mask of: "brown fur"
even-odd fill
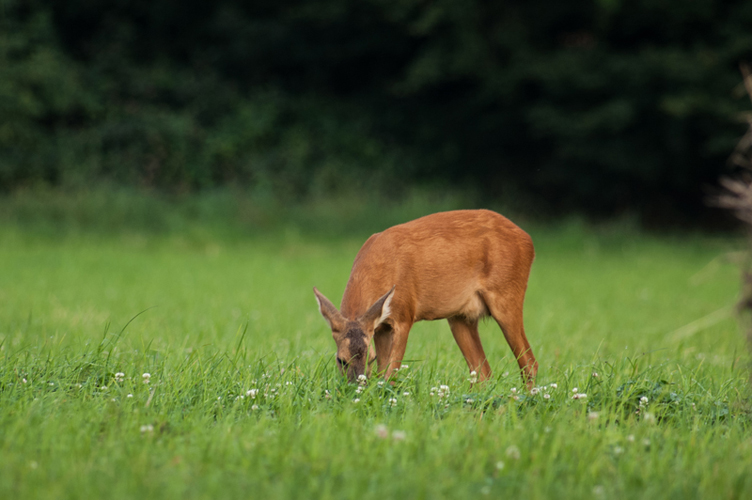
[[[366,372],[376,357],[379,372],[387,378],[399,367],[405,351],[409,332],[415,321],[446,319],[470,369],[478,372],[481,380],[489,379],[491,372],[477,330],[479,318],[490,315],[498,322],[519,364],[523,378],[531,386],[537,371],[537,365],[524,331],[522,313],[525,292],[534,255],[532,240],[526,233],[503,216],[489,210],[462,210],[434,214],[392,227],[369,238],[356,256],[339,311],[318,290],[314,289],[322,314],[331,326],[338,350],[338,357],[347,364],[343,368],[351,380]],[[353,342],[356,336],[362,336],[367,349],[363,350],[361,342]],[[390,311],[385,317],[385,304]],[[357,345],[359,352],[350,352]],[[355,327],[360,333],[351,333]]]

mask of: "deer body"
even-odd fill
[[[370,364],[376,359],[379,372],[388,377],[399,367],[405,352],[409,331],[416,321],[446,319],[470,369],[478,372],[482,381],[492,374],[478,334],[478,320],[491,315],[500,326],[518,362],[524,379],[531,383],[537,371],[537,364],[525,335],[522,318],[523,302],[534,254],[532,241],[526,233],[503,216],[487,210],[460,210],[429,215],[388,229],[369,238],[357,254],[343,297],[340,312],[314,287],[321,313],[330,325],[338,348],[338,365],[352,379],[370,371]]]

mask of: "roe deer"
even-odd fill
[[[341,312],[314,287],[314,291],[321,313],[331,328],[337,347],[337,368],[353,382],[362,374],[370,374],[371,363],[376,359],[378,372],[388,378],[402,363],[411,326],[417,321],[447,319],[453,335],[471,371],[476,371],[482,381],[492,375],[478,332],[478,319],[491,315],[499,325],[518,362],[524,382],[532,387],[538,366],[526,337],[523,325],[523,304],[534,253],[532,241],[528,234],[500,214],[486,210],[460,210],[433,214],[393,227],[369,237],[356,256],[341,304]]]

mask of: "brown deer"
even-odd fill
[[[491,315],[499,325],[518,362],[523,379],[531,388],[538,366],[523,328],[523,304],[534,253],[532,241],[528,234],[502,215],[486,210],[461,210],[433,214],[393,227],[369,237],[356,256],[339,310],[314,287],[314,291],[321,313],[331,328],[337,347],[337,363],[339,370],[353,382],[361,375],[370,375],[372,361],[377,360],[377,371],[388,379],[401,364],[412,325],[417,321],[447,319],[453,335],[471,370],[478,372],[481,381],[492,375],[478,332],[478,319]]]

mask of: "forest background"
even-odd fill
[[[719,214],[706,206],[707,193],[722,175],[732,174],[727,159],[746,127],[739,114],[749,107],[738,66],[752,57],[752,3],[745,1],[618,0],[572,1],[392,0],[182,1],[0,0],[0,191],[9,194],[50,187],[73,191],[98,186],[124,186],[172,195],[230,187],[288,202],[348,193],[374,193],[396,199],[415,187],[465,190],[477,204],[502,204],[530,214],[582,213],[602,217],[636,214],[644,225],[715,225]]]

